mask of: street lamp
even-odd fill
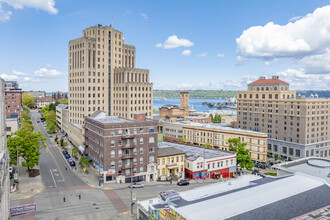
[[[19,156],[18,151],[19,147],[17,144],[17,185],[16,189],[18,192],[19,188]]]

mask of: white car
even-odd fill
[[[131,185],[129,185],[129,188],[144,188],[144,185],[141,183],[134,183]]]

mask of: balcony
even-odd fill
[[[132,164],[129,165],[125,166],[127,165],[122,165],[121,169],[124,170],[134,168],[138,167],[137,166],[137,164],[133,164],[133,166],[130,165]]]
[[[121,159],[123,160],[128,159],[133,159],[134,155],[122,155]]]
[[[133,139],[135,135],[133,134],[122,134],[121,137],[123,139]]]
[[[122,144],[121,149],[133,149],[134,147],[134,146],[130,144],[128,145],[123,145]]]

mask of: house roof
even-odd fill
[[[185,152],[181,150],[177,149],[173,147],[169,147],[165,148],[158,148],[158,152],[157,156],[160,157],[173,156],[171,155],[185,154]]]
[[[288,85],[289,84],[279,79],[259,79],[247,85],[271,85],[280,84],[284,84]]]

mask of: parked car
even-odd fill
[[[68,159],[72,157],[68,154],[66,154],[64,155],[66,159]]]
[[[62,151],[63,155],[69,154],[68,153],[68,151],[66,150],[64,150]]]
[[[190,183],[190,182],[186,180],[182,180],[178,182],[177,185],[180,186],[189,185]]]
[[[131,185],[129,185],[129,188],[142,188],[145,186],[141,183],[134,183]]]
[[[329,172],[328,177],[330,177],[330,173]]]
[[[70,158],[69,157],[68,161],[71,167],[72,166],[76,166],[75,162]]]
[[[259,174],[259,170],[254,170],[253,169],[252,174],[258,175],[256,174]]]

